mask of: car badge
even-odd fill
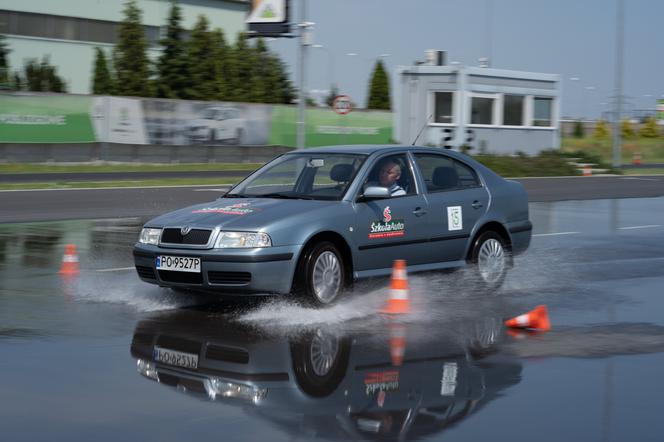
[[[186,236],[191,230],[191,227],[189,226],[183,226],[180,230],[180,232],[182,236]]]

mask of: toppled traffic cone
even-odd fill
[[[394,262],[390,286],[390,293],[388,303],[385,309],[381,310],[382,313],[391,314],[402,314],[410,312],[410,307],[408,283],[407,279],[406,262],[405,260],[395,260]]]
[[[394,322],[390,322],[389,326],[390,336],[389,344],[390,348],[390,354],[392,365],[397,367],[402,365],[403,363],[406,347],[406,325]]]
[[[527,313],[505,321],[505,326],[513,328],[526,329],[544,331],[549,331],[551,328],[546,305],[539,305],[534,309]]]
[[[585,176],[592,176],[592,167],[589,165],[585,165],[582,169],[582,175]]]
[[[62,260],[62,264],[59,273],[61,275],[66,275],[71,276],[79,274],[79,261],[75,244],[67,244],[66,246],[64,255]]]

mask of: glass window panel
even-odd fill
[[[504,95],[503,108],[503,124],[513,126],[523,126],[523,120],[524,96],[516,95]]]
[[[534,97],[534,116],[533,125],[536,126],[551,127],[552,109],[552,98],[546,98]]]
[[[453,123],[453,92],[435,92],[435,96],[434,123]]]
[[[471,100],[471,124],[483,124],[488,125],[493,124],[493,106],[494,98],[472,97]]]
[[[457,172],[459,179],[459,184],[461,188],[479,187],[479,181],[474,171],[469,167],[457,161],[454,161]]]

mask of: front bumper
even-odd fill
[[[187,288],[232,293],[272,293],[289,294],[301,246],[287,246],[250,249],[204,250],[167,248],[137,243],[132,251],[137,272],[141,280],[162,286]],[[156,255],[165,255],[187,257],[196,257],[201,259],[201,273],[196,273],[156,270]]]

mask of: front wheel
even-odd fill
[[[474,243],[471,255],[471,262],[474,266],[478,287],[489,291],[498,289],[504,281],[509,265],[510,253],[502,236],[493,231],[488,231],[481,234]]]
[[[345,285],[346,277],[343,259],[341,254],[334,244],[329,242],[320,242],[307,249],[298,267],[297,284],[297,291],[305,296],[316,305],[323,306],[332,304],[340,295]]]

